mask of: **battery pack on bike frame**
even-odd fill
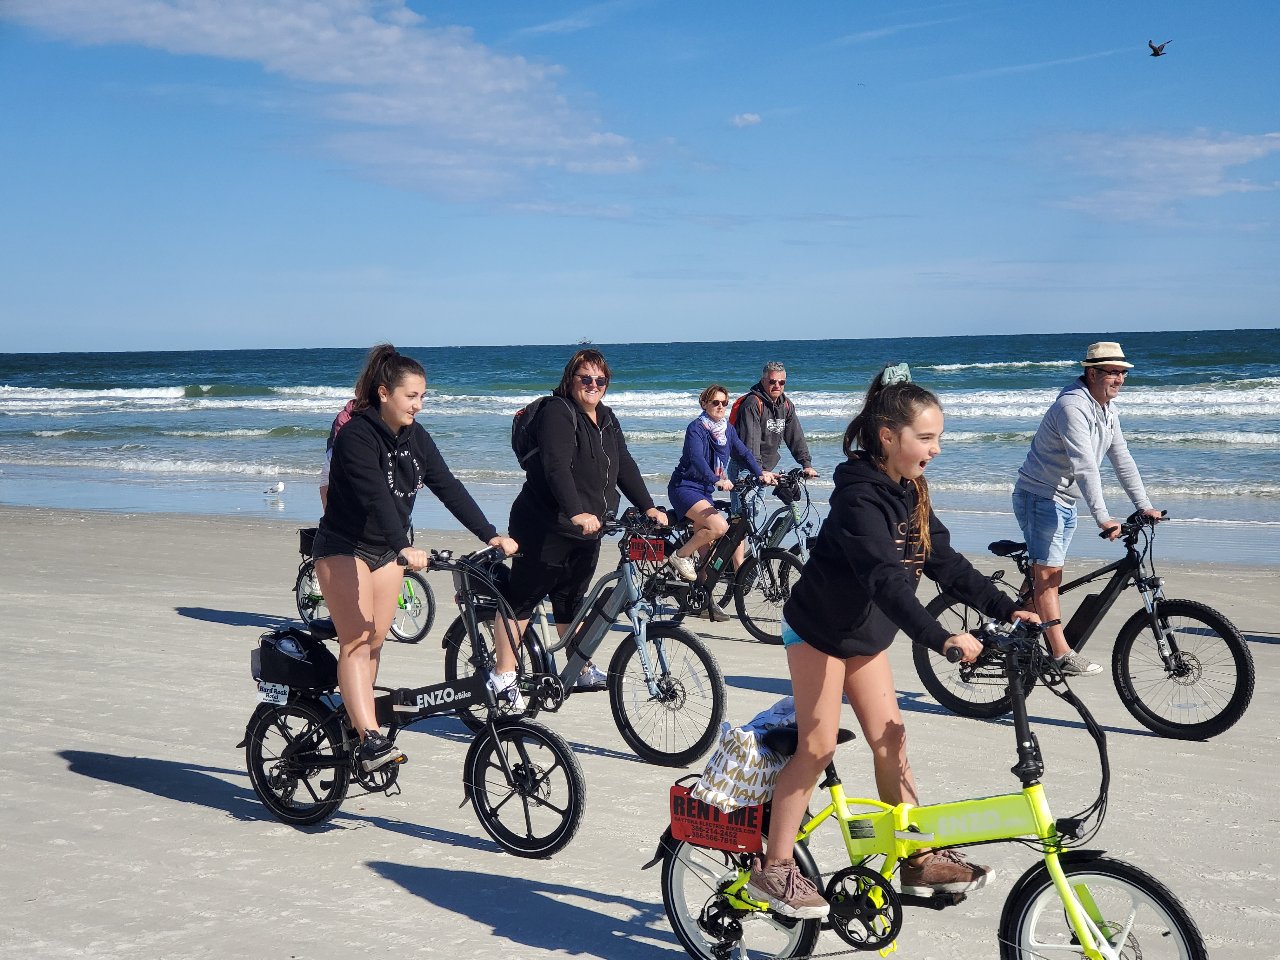
[[[486,677],[481,674],[474,674],[463,678],[423,687],[399,689],[378,695],[375,699],[375,712],[379,724],[385,726],[403,726],[421,719],[445,713],[453,713],[459,709],[477,703],[483,704],[490,694],[486,686]]]

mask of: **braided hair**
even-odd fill
[[[419,376],[426,380],[425,370],[419,362],[398,352],[391,344],[383,343],[373,347],[367,356],[354,388],[355,399],[354,412],[368,407],[379,408],[381,403],[378,393],[378,386],[384,386],[391,392],[408,376]]]
[[[883,470],[887,456],[881,443],[880,429],[886,427],[896,434],[913,423],[922,410],[931,406],[941,409],[941,403],[934,393],[907,380],[893,380],[886,384],[886,372],[897,368],[887,365],[874,379],[867,393],[861,410],[847,426],[843,440],[843,449],[846,457],[853,457],[855,450],[862,450],[877,468]],[[911,480],[916,492],[916,505],[911,525],[917,531],[921,557],[927,557],[931,547],[929,525],[931,505],[927,482],[922,475]]]

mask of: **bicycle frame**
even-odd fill
[[[1126,553],[1123,557],[1074,579],[1058,588],[1061,595],[1110,575],[1110,579],[1098,594],[1089,594],[1062,628],[1068,644],[1073,650],[1081,650],[1119,597],[1120,593],[1132,583],[1138,589],[1158,640],[1158,651],[1167,664],[1175,643],[1159,625],[1158,606],[1163,598],[1163,580],[1152,572],[1150,576],[1141,575],[1146,553],[1136,548],[1136,529],[1133,536],[1125,538]],[[1024,603],[1032,597],[1032,566],[1024,553],[1014,558],[1024,579],[1019,594],[1019,603]]]
[[[833,819],[839,828],[851,865],[864,865],[878,857],[885,858],[877,871],[888,885],[902,859],[922,849],[1032,838],[1039,841],[1045,865],[1084,955],[1092,960],[1119,960],[1122,954],[1111,946],[1103,932],[1104,920],[1086,888],[1073,888],[1062,866],[1062,857],[1071,855],[1063,843],[1063,834],[1049,807],[1042,782],[1043,760],[1026,711],[1022,654],[1009,653],[1008,690],[1012,703],[1018,762],[1012,769],[1023,785],[1019,792],[966,800],[917,806],[907,803],[891,805],[878,800],[847,797],[833,761],[827,767],[819,788],[829,791],[830,803],[801,826],[796,843],[807,841],[823,823]],[[742,864],[736,878],[722,891],[731,908],[752,912],[768,910],[768,903],[756,900],[745,891],[751,872]],[[1110,775],[1104,736],[1084,704],[1071,696],[1070,701],[1079,710],[1098,746],[1102,773],[1099,801],[1107,796]],[[900,896],[902,903],[942,908],[961,902],[965,894],[936,894],[931,897]],[[895,949],[889,944],[881,953]],[[1124,945],[1124,935],[1116,940]]]

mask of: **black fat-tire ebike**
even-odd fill
[[[1126,587],[1136,587],[1143,604],[1120,628],[1111,655],[1113,682],[1124,706],[1139,723],[1163,737],[1200,741],[1225,732],[1245,714],[1254,690],[1254,663],[1247,645],[1237,628],[1223,615],[1200,602],[1163,597],[1163,580],[1155,574],[1153,549],[1156,520],[1136,511],[1120,527],[1126,555],[1061,587],[1061,594],[1110,575],[1099,592],[1087,595],[1063,629],[1070,648],[1081,650]],[[997,649],[984,652],[974,664],[951,663],[922,645],[913,645],[914,664],[923,685],[940,704],[958,715],[987,720],[1007,714],[1012,706],[1004,688],[1004,657]],[[970,632],[983,618],[976,609],[943,592],[925,607],[952,634]],[[1024,605],[1031,598],[1031,563],[1023,543],[1000,540],[989,545],[992,554],[1013,560],[1024,577],[1021,590],[1014,590],[999,571],[991,576],[994,584]]]
[[[621,534],[619,568],[599,578],[565,632],[563,665],[546,649],[537,630],[527,627],[518,651],[517,685],[526,702],[526,717],[559,710],[567,699],[591,691],[573,685],[618,619],[626,617],[626,631],[608,664],[606,687],[614,722],[627,745],[646,762],[668,766],[685,766],[707,753],[718,737],[727,699],[722,672],[713,654],[696,634],[669,622],[653,620],[649,602],[644,598],[638,558],[664,546],[653,521],[632,508],[619,519],[605,521],[604,535]],[[477,615],[471,623],[459,617],[444,633],[445,678],[456,679],[475,669],[477,649],[485,650],[484,662],[492,662],[494,611],[505,604],[495,595],[477,598]],[[463,722],[474,729],[484,720],[472,706],[459,710]]]
[[[568,844],[578,830],[585,809],[586,784],[575,754],[559,735],[542,725],[505,713],[485,681],[490,664],[482,661],[472,675],[425,687],[391,689],[375,686],[377,718],[393,742],[401,729],[429,717],[454,713],[460,703],[473,703],[484,720],[465,757],[462,780],[465,802],[470,802],[482,827],[503,849],[522,857],[549,857]],[[277,819],[297,827],[319,824],[335,814],[354,784],[367,793],[397,794],[400,764],[392,763],[366,773],[357,758],[358,739],[335,687],[297,688],[259,682],[261,701],[250,717],[242,744],[253,790]],[[477,597],[495,589],[484,572],[494,560],[496,547],[456,559],[448,551],[430,552],[432,569],[452,571],[462,618],[475,621]],[[335,639],[331,620],[316,620],[308,626],[316,640]]]
[[[418,643],[428,634],[434,622],[436,607],[434,595],[425,578],[418,572],[405,570],[396,612],[388,634],[392,639],[407,643]],[[294,588],[295,600],[300,618],[306,623],[328,617],[328,611],[316,577],[314,560],[311,555],[316,528],[303,528],[299,530],[301,561],[298,568]]]

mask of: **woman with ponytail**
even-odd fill
[[[924,469],[939,452],[944,419],[938,397],[912,382],[906,363],[885,367],[872,383],[861,410],[847,428],[844,439],[845,462],[835,469],[829,516],[823,524],[801,576],[784,607],[782,636],[791,675],[799,738],[796,752],[776,778],[766,859],[752,873],[749,888],[754,896],[772,901],[775,911],[800,918],[826,917],[828,905],[795,865],[792,845],[817,778],[834,756],[843,694],[851,704],[871,751],[879,798],[888,804],[919,803],[906,752],[906,738],[887,651],[897,631],[940,652],[955,648],[970,662],[982,651],[979,641],[968,633],[949,635],[916,598],[917,583],[924,573],[950,593],[1001,620],[1038,618],[1016,607],[950,545],[949,533],[932,512]],[[928,896],[936,892],[966,892],[986,885],[991,869],[971,863],[954,850],[920,852],[902,863],[901,892]]]
[[[366,772],[404,759],[404,754],[378,730],[373,693],[383,642],[394,617],[403,579],[398,557],[411,569],[423,569],[429,562],[425,551],[411,547],[409,536],[411,514],[418,489],[428,487],[459,522],[481,540],[511,555],[518,547],[511,538],[500,536],[459,480],[454,477],[427,431],[414,419],[422,407],[427,382],[422,365],[385,343],[372,348],[356,384],[351,418],[334,437],[327,499],[313,547],[317,578],[334,623],[340,647],[338,670],[339,686],[349,718],[361,738],[358,757]]]

